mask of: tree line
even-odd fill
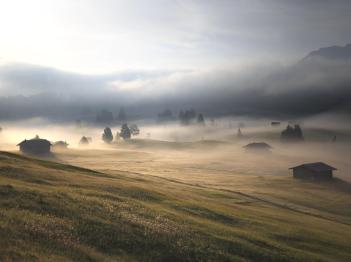
[[[126,123],[122,124],[120,131],[117,132],[115,136],[116,140],[123,139],[123,140],[127,140],[131,138],[132,136],[136,136],[140,134],[140,131],[137,125],[135,124],[133,124],[129,126],[127,125],[129,124]],[[106,127],[102,135],[102,140],[106,143],[111,143],[113,140],[114,139],[112,131],[110,127]]]

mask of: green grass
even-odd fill
[[[0,157],[0,261],[199,261],[351,261],[351,215],[349,210],[342,210],[350,207],[350,192],[347,187],[316,185],[299,182],[287,177],[274,180],[266,179],[262,182],[262,190],[256,194],[208,187],[130,173],[113,173],[107,174],[77,167],[1,152]],[[320,198],[327,199],[324,205]],[[266,189],[271,185],[273,190]]]

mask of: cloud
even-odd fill
[[[134,115],[140,117],[154,117],[156,113],[166,108],[170,108],[175,111],[192,107],[209,115],[221,116],[226,115],[242,115],[287,117],[302,116],[337,110],[343,110],[351,113],[351,60],[342,61],[319,58],[287,66],[276,64],[247,65],[240,68],[214,68],[210,70],[158,71],[136,71],[120,72],[104,75],[84,75],[65,72],[49,68],[19,64],[3,65],[0,69],[0,117],[9,119],[39,116],[71,120],[88,116],[94,118],[97,111],[105,108],[114,112],[118,111],[120,107],[125,107]]]
[[[88,0],[84,1],[58,0],[45,1],[41,0],[12,0],[2,2],[0,13],[0,27],[1,35],[0,48],[1,56],[10,61],[23,61],[29,63],[46,65],[71,71],[88,72],[107,72],[122,68],[209,68],[225,64],[240,63],[247,60],[264,59],[295,59],[298,55],[316,47],[350,42],[351,29],[350,24],[351,1],[342,0],[331,1],[325,0],[318,1],[240,0],[223,0],[219,1],[201,0],[153,0],[152,6],[148,1],[136,1]]]
[[[88,75],[73,73],[55,69],[53,68],[21,63],[11,63],[0,65],[0,96],[31,95],[47,92],[63,95],[92,95],[101,94],[105,92],[110,88],[110,84],[114,81],[121,81],[125,83],[132,81],[140,80],[145,81],[151,78],[153,79],[165,75],[172,74],[172,71],[142,70],[136,70],[122,71],[115,73],[100,75]]]

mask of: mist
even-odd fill
[[[0,67],[0,95],[0,118],[4,120],[44,117],[50,120],[63,121],[73,121],[86,118],[93,122],[97,112],[103,109],[109,110],[115,113],[122,107],[126,109],[132,118],[139,119],[153,118],[161,111],[167,108],[171,109],[176,114],[181,110],[188,108],[193,108],[210,116],[222,117],[231,115],[257,117],[263,116],[283,118],[299,117],[335,111],[350,113],[351,83],[351,62],[347,60],[330,60],[321,58],[310,61],[302,61],[286,66],[277,63],[248,65],[237,68],[215,68],[210,70],[150,71],[121,72],[108,75],[82,75],[31,65],[4,65]]]
[[[250,0],[127,0],[50,0],[0,1],[0,261],[270,261],[351,261],[351,161],[351,0],[312,0],[308,1]]]

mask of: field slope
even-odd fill
[[[38,159],[34,159],[10,153],[0,152],[0,261],[184,261],[351,261],[351,223],[349,211],[341,212],[336,206],[324,207],[319,214],[318,205],[310,205],[304,189],[297,191],[295,182],[284,181],[284,185],[288,188],[290,182],[294,185],[295,192],[299,192],[298,201],[292,205],[276,201],[280,195],[266,194],[265,198],[250,193],[209,187],[153,176],[145,176],[135,173],[122,172],[105,173],[68,165]],[[337,194],[333,191],[331,196],[348,201],[351,195],[349,191],[342,191]],[[317,189],[328,198],[330,192],[321,186]],[[289,201],[290,195],[284,195],[283,200]]]

